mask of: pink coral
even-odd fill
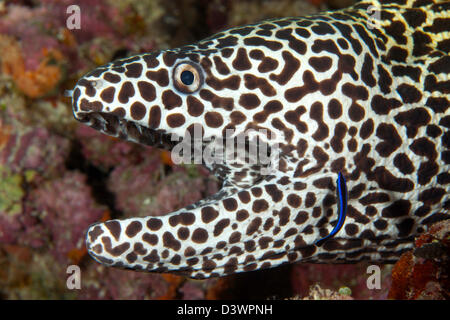
[[[59,33],[66,29],[66,21],[69,16],[66,12],[67,8],[74,3],[71,1],[66,1],[47,0],[40,2],[36,7],[28,7],[13,5],[7,6],[7,14],[4,14],[0,22],[0,33],[7,34],[21,40],[22,49],[24,53],[25,63],[27,70],[35,70],[42,59],[43,50],[57,49],[61,51],[66,55],[76,59],[71,61],[71,70],[75,70],[81,67],[78,58],[75,53],[78,48],[71,46],[67,46],[59,37]],[[86,0],[76,1],[82,12],[82,28],[78,30],[71,30],[76,41],[80,43],[90,41],[99,35],[107,38],[116,39],[116,35],[120,34],[121,26],[123,27],[120,16],[115,8],[106,4],[103,0],[90,1]]]
[[[6,142],[0,150],[0,170],[1,176],[0,205],[0,243],[28,245],[35,248],[42,246],[49,240],[45,226],[41,224],[39,218],[31,212],[29,204],[29,193],[36,188],[47,178],[55,177],[65,170],[64,163],[69,153],[69,142],[65,139],[53,134],[42,128],[27,130],[23,132],[18,131],[11,134]]]
[[[360,263],[358,264],[334,265],[308,264],[299,264],[293,266],[292,274],[293,292],[301,297],[308,296],[310,287],[316,284],[320,284],[324,288],[336,290],[343,286],[349,287],[352,292],[352,297],[356,299],[386,299],[388,291],[390,287],[390,278],[389,276],[390,268],[385,266],[380,266],[381,272],[381,289],[368,289],[367,284],[367,280],[370,274],[367,273],[368,263]]]
[[[196,300],[205,299],[205,291],[203,287],[202,286],[203,282],[199,283],[200,282],[195,282],[191,280],[187,280],[184,284],[179,290],[179,292],[183,295],[183,299],[190,300]]]
[[[79,293],[78,299],[125,299],[129,300],[144,299],[155,299],[165,294],[169,287],[168,283],[165,281],[161,275],[141,273],[105,267],[101,265],[93,263],[83,274],[83,285]]]
[[[64,163],[69,153],[70,144],[68,140],[50,133],[47,129],[41,128],[36,128],[22,132],[17,132],[11,135],[4,148],[0,149],[0,163],[8,166],[13,172],[22,172],[26,170],[34,170],[47,177],[53,175],[59,174],[64,167]]]
[[[67,262],[71,250],[84,248],[84,244],[85,232],[89,225],[99,220],[102,216],[106,208],[97,205],[92,197],[90,188],[86,183],[86,177],[82,174],[78,172],[67,172],[60,178],[46,183],[32,194],[33,203],[35,204],[35,212],[39,215],[49,232],[52,242],[52,246],[51,251],[59,262]]]
[[[4,15],[0,21],[0,33],[7,34],[17,39],[23,39],[22,46],[23,52],[26,53],[24,61],[27,70],[33,70],[37,69],[42,58],[43,49],[55,49],[59,47],[58,41],[55,37],[49,36],[45,36],[40,28],[36,28],[36,24],[42,24],[43,17],[48,16],[49,13],[47,9],[43,7],[32,8],[20,6],[12,5],[8,7],[8,14]],[[25,41],[28,39],[38,39],[39,37],[40,41]]]
[[[41,225],[37,219],[29,214],[22,213],[24,214],[9,215],[4,212],[0,212],[0,245],[9,244],[16,244],[28,246],[35,248],[39,248],[45,245],[49,240],[45,227]]]
[[[75,133],[81,144],[81,153],[87,161],[106,172],[113,167],[125,163],[138,163],[155,152],[153,148],[146,148],[142,146],[107,136],[87,126],[79,125]]]

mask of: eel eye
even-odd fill
[[[174,83],[175,87],[180,91],[184,93],[192,93],[196,91],[200,88],[202,81],[202,75],[200,71],[200,67],[194,63],[188,62],[182,62],[175,67],[173,75]]]

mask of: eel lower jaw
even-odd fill
[[[144,126],[136,122],[124,119],[110,113],[98,112],[78,112],[74,115],[77,120],[90,127],[107,135],[141,144],[171,151],[175,145],[179,143],[176,137],[174,137],[166,133],[162,130],[152,129]]]

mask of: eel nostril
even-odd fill
[[[90,84],[94,89],[98,89],[97,90],[102,88],[103,86],[103,81],[100,79],[96,79],[98,80],[92,80],[91,79]]]

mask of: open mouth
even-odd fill
[[[171,135],[167,134],[162,130],[151,129],[129,120],[122,119],[115,115],[110,113],[98,112],[79,112],[75,114],[75,118],[79,121],[92,128],[108,135],[116,137],[125,140],[131,141],[149,146],[155,147],[171,151],[175,145],[180,141]]]

